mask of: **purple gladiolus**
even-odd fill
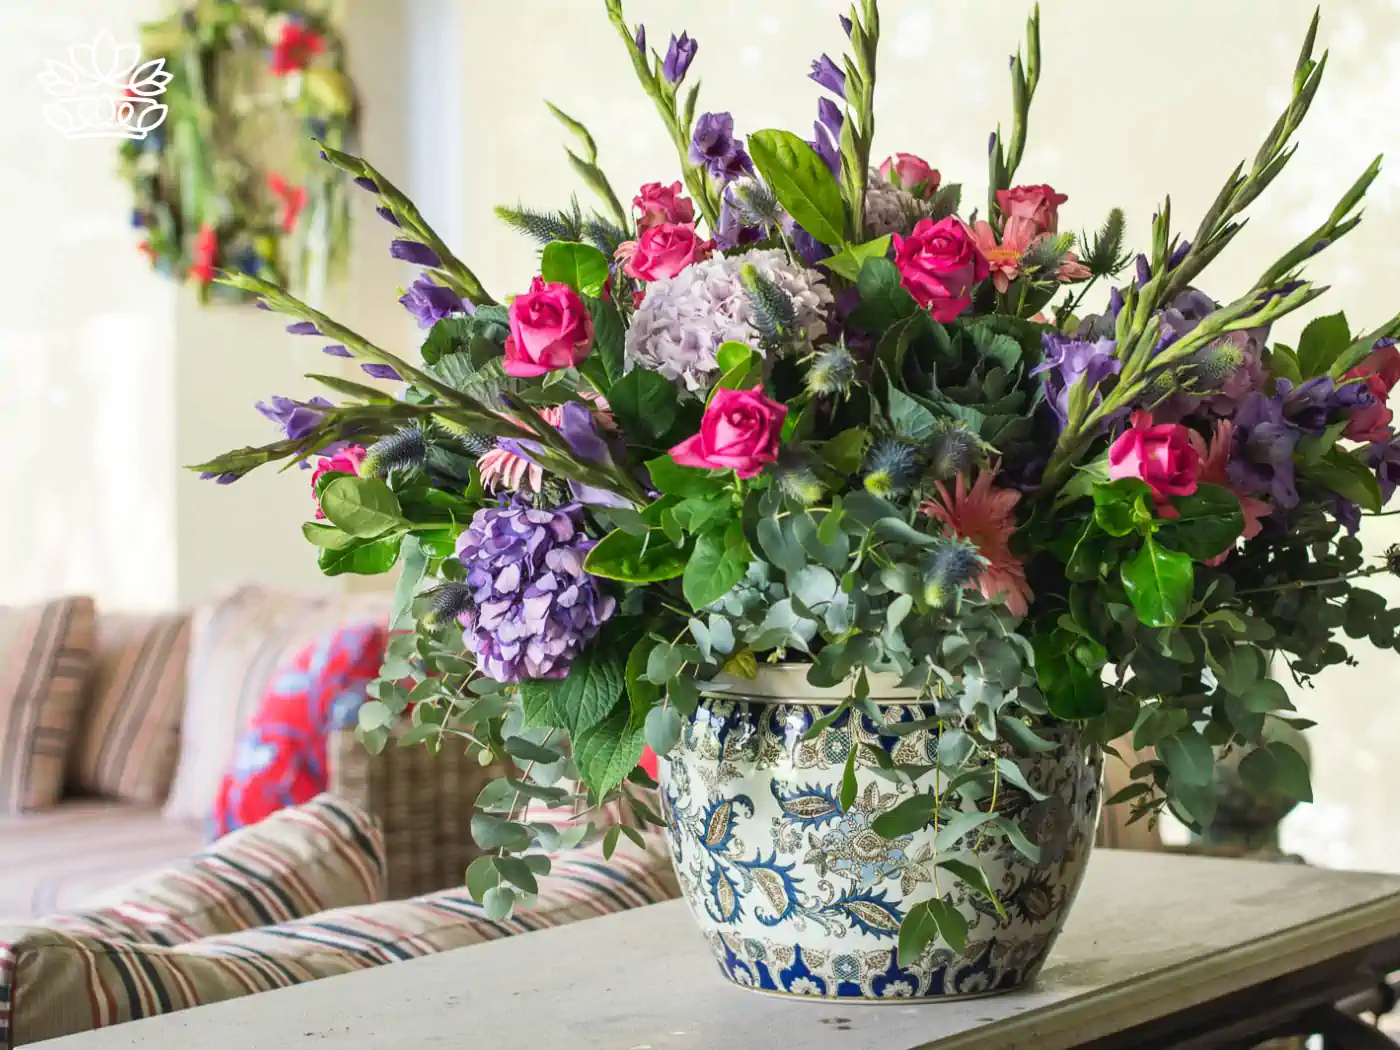
[[[353,356],[349,350],[343,345],[337,344],[324,347],[322,352],[331,356],[343,358],[349,358]]]
[[[596,543],[584,531],[581,505],[573,504],[547,509],[513,503],[480,509],[457,542],[457,555],[465,569],[465,583],[471,590],[471,606],[459,616],[465,646],[476,655],[482,672],[498,682],[565,678],[573,661],[617,610],[616,600],[603,592],[601,582],[583,570],[584,559]]]
[[[1032,373],[1043,375],[1047,401],[1062,429],[1068,422],[1070,392],[1081,379],[1093,394],[1093,404],[1099,401],[1098,387],[1110,377],[1121,372],[1122,362],[1115,356],[1116,342],[1110,338],[1088,341],[1053,333],[1045,333],[1042,337],[1044,360]]]
[[[832,248],[819,240],[789,217],[787,223],[789,236],[799,256],[807,266],[812,267],[835,254]]]
[[[435,268],[441,266],[441,261],[434,251],[429,247],[416,241],[398,239],[391,242],[391,254],[393,258],[428,268]]]
[[[394,215],[391,209],[384,205],[376,206],[376,211],[385,221],[398,228],[401,228],[401,224]]]
[[[820,124],[830,132],[833,137],[839,141],[845,123],[845,114],[842,108],[829,98],[821,98],[818,103]]]
[[[1242,401],[1234,417],[1235,430],[1228,471],[1232,487],[1239,491],[1254,493],[1265,492],[1280,506],[1290,509],[1299,503],[1293,455],[1302,432],[1285,418],[1281,399],[1271,398],[1260,392],[1254,392]]]
[[[731,113],[704,113],[697,122],[690,150],[691,163],[704,165],[711,176],[727,182],[753,172],[752,163],[741,142],[734,137],[734,122]]]
[[[201,472],[199,476],[201,480],[212,480],[219,485],[228,485],[233,483],[240,479],[242,475],[234,472],[225,472],[221,473],[209,472]]]
[[[682,32],[678,39],[673,33],[663,65],[663,75],[670,84],[675,85],[683,81],[698,51],[698,42],[690,38],[686,32]]]
[[[845,100],[846,75],[827,54],[823,54],[819,59],[813,62],[809,78],[842,99]]]
[[[1400,438],[1392,438],[1389,442],[1372,444],[1367,452],[1367,462],[1376,473],[1382,494],[1384,503],[1388,503],[1400,485]]]
[[[390,365],[378,363],[367,363],[360,366],[364,372],[374,378],[398,381],[402,381],[402,376]]]
[[[354,184],[372,193],[378,193],[379,188],[375,182],[370,178],[366,176],[358,176],[353,179]]]
[[[639,54],[645,59],[647,55],[647,39],[645,25],[639,23],[636,28],[634,39],[635,46]]]
[[[814,138],[810,144],[822,159],[834,176],[840,176],[841,162],[839,145],[845,118],[843,109],[830,99],[822,98],[819,102],[819,119],[814,128]]]
[[[1353,536],[1359,531],[1361,524],[1361,509],[1358,504],[1337,494],[1333,499],[1332,508],[1333,517]]]
[[[1337,392],[1333,380],[1328,376],[1321,376],[1309,380],[1295,387],[1291,381],[1284,377],[1279,377],[1275,380],[1277,394],[1281,397],[1284,418],[1302,431],[1319,436],[1325,431],[1332,413]]]
[[[301,441],[319,425],[325,414],[318,409],[333,407],[331,402],[317,396],[304,404],[282,396],[274,396],[266,402],[256,402],[255,407],[259,413],[282,428],[289,441]]]
[[[615,461],[608,444],[599,431],[592,411],[581,402],[571,401],[561,406],[561,420],[557,428],[579,459],[601,465],[613,465]],[[585,505],[604,507],[629,507],[632,503],[613,492],[574,481],[569,482],[575,501]],[[534,455],[540,451],[540,446],[533,441],[505,438],[498,441],[500,447],[523,459],[535,462]]]
[[[465,312],[464,303],[460,296],[451,289],[436,284],[428,274],[419,277],[398,300],[417,321],[420,328],[425,329],[430,328],[439,321]]]
[[[844,15],[839,15],[839,21],[844,31],[849,39],[852,35],[854,26],[852,20],[848,17]]]
[[[314,323],[309,321],[301,321],[290,324],[286,327],[286,331],[290,334],[299,335],[319,335],[321,334]]]
[[[731,187],[726,187],[721,203],[720,221],[714,235],[716,246],[722,250],[727,251],[745,245],[756,243],[764,239],[765,233],[762,228],[745,224],[739,210],[733,202],[730,191]]]

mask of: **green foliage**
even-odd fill
[[[824,260],[822,265],[832,272],[852,282],[857,282],[865,264],[871,260],[885,258],[890,250],[892,237],[886,235],[864,243],[849,246],[838,253]]]
[[[529,208],[522,205],[512,208],[498,206],[495,210],[496,216],[515,229],[530,237],[542,246],[561,241],[577,241],[582,238],[584,221],[576,200],[571,211],[548,212]]]
[[[545,246],[541,262],[541,275],[546,282],[561,283],[590,298],[600,299],[609,278],[609,266],[607,257],[595,247],[581,243],[556,241]]]
[[[826,244],[839,245],[845,243],[846,214],[840,187],[819,155],[803,140],[790,132],[778,130],[762,130],[750,136],[747,144],[755,165],[788,213],[815,238]]]

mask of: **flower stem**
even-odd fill
[[[1390,571],[1387,566],[1375,566],[1349,575],[1322,580],[1306,581],[1293,581],[1283,584],[1240,591],[1236,592],[1235,597],[1244,597],[1272,593],[1287,592],[1319,588],[1384,574]]]

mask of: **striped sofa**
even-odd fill
[[[48,1039],[405,960],[673,898],[679,893],[662,835],[647,835],[644,849],[623,838],[607,860],[598,844],[553,856],[551,872],[528,907],[505,920],[490,920],[462,888],[402,900],[383,902],[384,843],[373,820],[357,807],[324,795],[313,802],[232,835],[181,866],[129,888],[106,906],[25,926],[0,927],[0,1050]]]

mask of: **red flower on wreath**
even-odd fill
[[[143,255],[154,265],[156,261],[157,255],[155,250],[148,239],[143,239],[137,246],[138,252]]]
[[[200,228],[194,244],[194,262],[189,271],[189,275],[202,284],[209,284],[215,278],[215,262],[218,251],[218,233],[212,225],[204,224]]]
[[[271,60],[271,70],[275,75],[282,76],[304,69],[314,57],[325,51],[326,45],[324,37],[294,20],[289,20],[283,26],[279,37],[274,45]]]
[[[308,194],[304,187],[293,185],[280,175],[273,172],[267,178],[267,185],[270,191],[277,199],[281,206],[280,229],[285,234],[290,233],[294,228],[301,212],[306,206]]]

